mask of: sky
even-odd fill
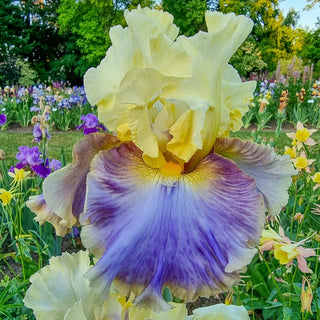
[[[290,8],[293,8],[300,13],[300,18],[298,22],[298,26],[304,28],[308,27],[309,29],[310,30],[314,28],[318,15],[320,18],[320,5],[318,4],[312,9],[308,11],[302,9],[307,5],[307,0],[280,0],[279,3],[280,9],[282,9],[284,16],[287,14]]]

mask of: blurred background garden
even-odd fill
[[[281,8],[282,0],[188,0],[164,0],[160,1],[144,0],[31,0],[22,1],[0,0],[0,262],[0,319],[33,319],[32,311],[24,306],[23,299],[30,282],[30,276],[46,265],[51,257],[59,255],[64,251],[73,252],[83,249],[78,228],[74,227],[66,237],[57,236],[51,224],[33,220],[36,216],[24,205],[29,196],[41,194],[43,178],[72,161],[72,148],[79,139],[92,132],[109,132],[97,119],[97,108],[88,103],[83,85],[83,76],[87,69],[98,65],[111,44],[109,33],[111,27],[119,24],[125,27],[124,10],[147,6],[170,12],[182,35],[191,36],[206,28],[204,19],[206,10],[216,10],[226,13],[232,12],[250,17],[255,22],[251,34],[229,61],[238,71],[243,80],[257,80],[257,87],[244,117],[242,130],[231,135],[273,147],[278,155],[288,154],[297,173],[289,190],[289,202],[278,217],[267,221],[273,237],[268,234],[261,242],[260,255],[256,255],[240,283],[228,293],[198,303],[204,305],[219,301],[245,306],[252,319],[320,319],[320,277],[319,273],[320,233],[320,146],[320,19],[310,28],[299,24],[301,13],[292,8],[284,12]],[[264,247],[265,243],[272,240],[276,246],[292,246],[291,258],[277,255],[274,247]],[[320,0],[306,0],[304,13],[320,9]],[[175,298],[164,292],[168,300]]]

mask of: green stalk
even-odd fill
[[[281,293],[280,286],[279,288],[278,283],[274,277],[273,273],[270,268],[268,263],[263,255],[259,249],[257,250],[259,250],[259,254],[260,254],[265,264],[272,279],[274,285],[277,290],[277,291],[279,295],[279,297],[285,307],[286,307],[286,305],[283,297]]]
[[[295,195],[294,204],[291,216],[290,234],[290,238],[289,236],[290,240],[292,237],[293,228],[294,218],[296,208],[297,200],[297,184],[296,180],[293,184],[295,188]]]

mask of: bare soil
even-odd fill
[[[18,124],[16,123],[12,123],[14,124],[10,124],[6,130],[7,132],[28,133],[32,133],[33,131],[33,126],[31,125],[27,127],[22,127]],[[295,127],[292,123],[286,122],[284,122],[281,131],[284,132],[288,132],[295,131]],[[262,130],[263,131],[275,131],[277,125],[275,121],[272,121],[268,123],[267,127]],[[241,128],[241,131],[247,131],[252,132],[250,131],[257,129],[256,125],[250,125],[247,129]],[[64,131],[58,130],[52,130],[56,133],[62,132]],[[306,125],[303,125],[307,128],[310,129],[313,127]],[[68,130],[71,131],[78,131],[75,129],[71,129],[73,130]]]

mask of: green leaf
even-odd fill
[[[291,320],[292,318],[292,313],[293,313],[291,308],[285,307],[283,309],[283,319],[286,320]]]

